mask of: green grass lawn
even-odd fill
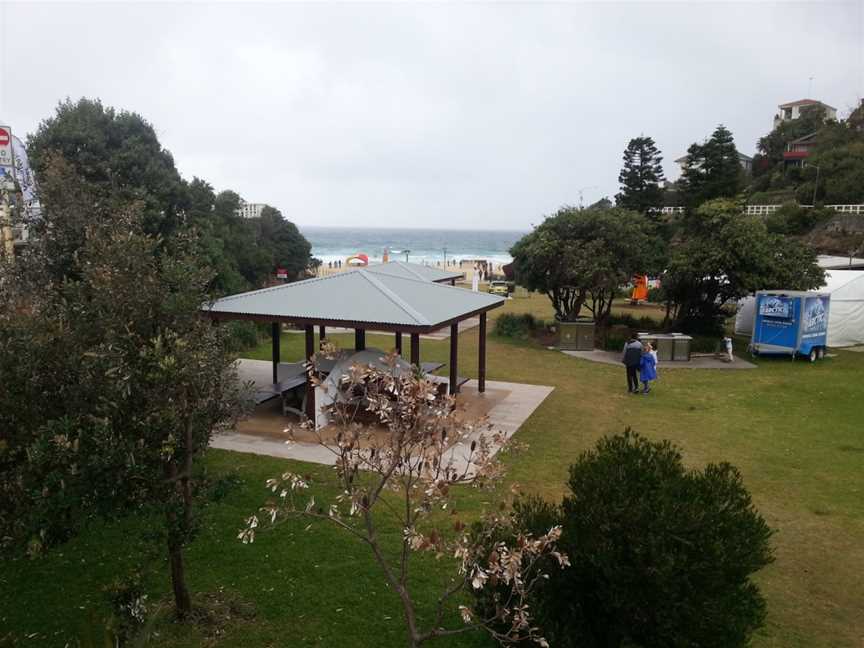
[[[768,621],[753,643],[759,647],[861,646],[864,636],[864,353],[842,352],[818,364],[762,359],[756,371],[662,369],[659,383],[649,397],[628,396],[622,369],[575,359],[528,342],[514,343],[492,338],[488,348],[489,379],[551,385],[556,389],[516,435],[530,446],[524,453],[509,458],[509,479],[553,499],[561,496],[569,464],[598,438],[630,426],[649,437],[670,439],[680,446],[690,466],[727,460],[740,468],[761,512],[775,530],[776,562],[757,577],[768,602]],[[366,548],[328,526],[285,526],[261,534],[251,547],[235,540],[243,519],[265,499],[264,480],[288,467],[325,478],[329,471],[323,467],[214,450],[206,462],[211,475],[235,474],[238,485],[204,511],[202,533],[188,552],[190,584],[197,593],[224,590],[255,605],[256,619],[237,622],[217,639],[196,628],[166,628],[153,646],[404,646],[400,607],[377,571]],[[65,646],[106,610],[101,588],[138,561],[148,545],[141,539],[149,520],[131,517],[110,523],[95,523],[87,533],[35,561],[4,559],[0,573],[0,639],[10,631],[23,646]],[[413,571],[413,589],[426,604],[431,602],[450,565],[421,558]],[[463,334],[460,344],[460,375],[476,375],[477,335],[474,331]],[[165,565],[159,556],[146,578],[151,600],[163,599],[169,591]],[[548,320],[552,313],[544,297],[511,300],[501,312],[531,312]],[[494,504],[491,495],[467,490],[457,504],[469,517]],[[421,341],[422,360],[448,360],[448,342]],[[302,357],[303,335],[282,336],[283,360]],[[489,646],[481,635],[439,641],[441,646]],[[367,345],[390,348],[393,337],[368,335]],[[269,360],[268,343],[245,355]],[[338,343],[349,347],[354,338],[340,335]],[[390,539],[399,540],[395,529],[388,529]]]

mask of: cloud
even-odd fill
[[[219,189],[232,188],[251,201],[272,203],[300,224],[522,228],[561,205],[615,194],[622,150],[631,136],[652,135],[664,153],[667,175],[676,176],[673,160],[723,122],[733,131],[740,150],[752,155],[756,139],[768,130],[778,103],[803,97],[813,76],[813,95],[844,110],[854,104],[861,92],[861,16],[858,4],[728,3],[428,4],[47,4],[6,2],[0,15],[0,116],[20,134],[33,131],[63,97],[100,97],[108,105],[137,111],[152,122],[186,178],[202,176]]]

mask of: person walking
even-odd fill
[[[648,342],[641,356],[639,372],[643,387],[642,393],[646,394],[650,392],[650,382],[657,379],[656,364],[656,358],[654,354],[652,346]]]
[[[639,393],[639,379],[638,372],[641,362],[643,350],[642,344],[637,338],[636,334],[632,333],[623,350],[622,357],[622,362],[625,366],[626,370],[628,389],[628,393]]]

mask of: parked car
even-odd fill
[[[488,285],[488,291],[489,293],[503,296],[507,296],[509,292],[508,282],[504,281],[490,281]]]

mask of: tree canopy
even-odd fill
[[[623,154],[623,165],[618,180],[621,186],[621,192],[616,195],[616,206],[644,214],[663,205],[663,191],[661,184],[665,179],[662,164],[662,157],[652,137],[641,136],[630,140]]]
[[[663,279],[663,290],[668,300],[676,305],[676,319],[686,329],[698,322],[703,326],[721,326],[718,320],[724,306],[761,289],[782,288],[792,290],[809,290],[824,284],[824,273],[816,262],[816,253],[799,242],[783,236],[770,234],[764,222],[757,217],[746,216],[738,203],[726,200],[715,200],[704,204],[685,220],[670,247],[668,267]]]
[[[683,166],[681,182],[686,204],[692,209],[712,199],[735,197],[743,187],[744,174],[731,132],[721,124],[715,130],[704,144],[693,143],[688,149],[686,160]]]
[[[601,318],[608,314],[609,301],[619,286],[629,281],[634,274],[648,272],[656,268],[659,248],[649,221],[638,213],[621,209],[579,209],[565,206],[517,242],[511,249],[517,281],[530,290],[542,291],[549,296],[559,321],[571,321],[579,317],[583,304],[593,308],[595,317]]]
[[[209,183],[196,177],[187,183],[180,177],[170,153],[162,147],[152,126],[138,114],[104,107],[99,100],[81,99],[75,102],[68,100],[59,105],[55,115],[43,121],[28,141],[29,151],[39,183],[40,196],[47,219],[64,228],[66,239],[51,238],[57,247],[53,270],[60,272],[71,264],[71,257],[80,245],[83,226],[97,219],[109,218],[133,206],[142,213],[145,232],[153,234],[169,234],[177,230],[197,229],[196,241],[202,257],[215,272],[211,289],[221,294],[265,286],[274,276],[277,267],[287,268],[290,279],[303,278],[310,263],[310,245],[295,226],[273,207],[265,207],[261,218],[243,219],[237,212],[242,200],[236,192],[228,190],[217,194]],[[78,177],[75,195],[55,189],[55,184],[68,189],[70,174]]]

